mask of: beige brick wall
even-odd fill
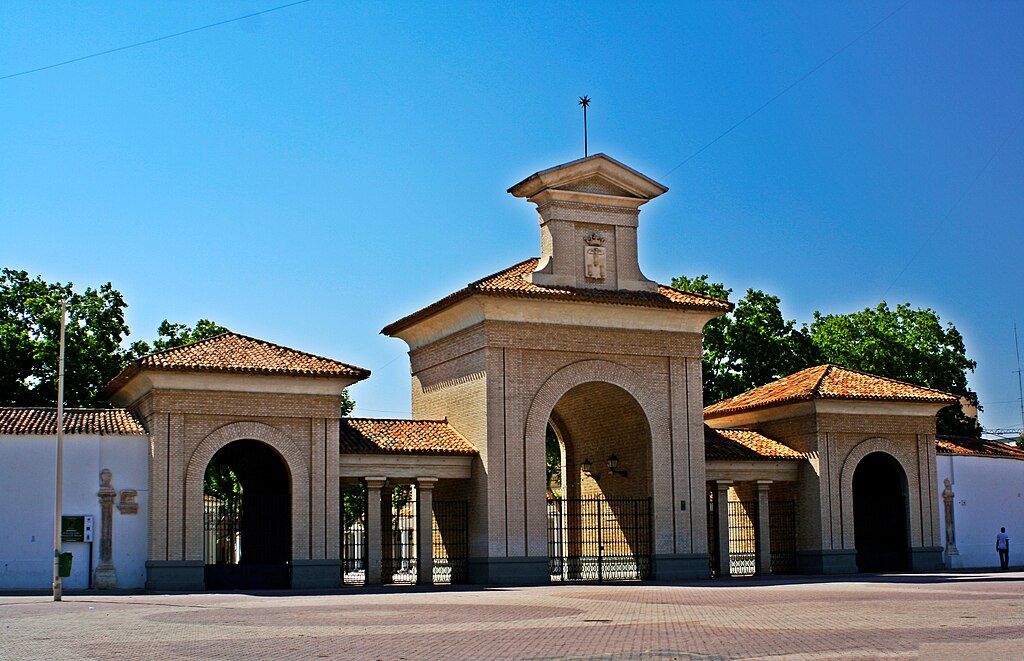
[[[291,476],[292,514],[292,559],[324,559],[340,557],[340,545],[338,488],[338,421],[341,399],[335,396],[172,390],[152,390],[131,406],[150,431],[151,455],[150,560],[202,560],[202,483],[206,465],[218,449],[236,440],[253,439],[272,446],[282,457]]]

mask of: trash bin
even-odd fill
[[[73,554],[69,552],[64,552],[59,555],[58,568],[58,573],[61,578],[71,577]]]

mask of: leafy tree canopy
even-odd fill
[[[132,344],[129,350],[131,356],[136,357],[193,343],[228,332],[227,328],[207,319],[200,319],[193,328],[181,323],[172,323],[165,319],[159,326],[157,330],[158,336],[151,344],[145,341],[137,341]]]
[[[779,297],[749,288],[732,313],[711,321],[705,327],[703,369],[705,403],[714,403],[803,369],[824,363],[829,363],[951,393],[977,405],[977,395],[967,389],[967,372],[975,369],[977,363],[967,357],[962,336],[951,323],[943,324],[936,312],[930,309],[914,309],[908,304],[902,304],[891,310],[883,300],[877,307],[842,315],[814,313],[814,322],[797,327],[795,321],[782,318]],[[976,420],[968,418],[958,404],[940,411],[937,422],[939,433],[980,436],[981,429]],[[672,280],[673,287],[726,299],[732,290],[703,276],[695,278],[682,276]]]
[[[31,278],[27,272],[4,268],[0,272],[0,404],[17,406],[55,405],[56,398],[59,355],[60,301],[68,301],[65,349],[66,368],[64,393],[66,405],[76,407],[98,404],[98,391],[122,369],[125,356],[121,340],[130,333],[124,319],[125,300],[108,282],[97,289],[86,288],[84,292],[75,292],[72,283],[47,283],[39,277]]]

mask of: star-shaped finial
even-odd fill
[[[585,95],[585,96],[580,97],[579,104],[585,108],[589,106],[590,101],[589,97]]]

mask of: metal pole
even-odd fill
[[[62,495],[63,468],[64,402],[64,367],[65,345],[66,301],[62,300],[61,305],[60,330],[57,398],[57,429],[56,436],[57,440],[56,465],[56,487],[54,533],[53,588],[53,601],[62,601],[62,582],[59,572],[59,559],[61,552]]]

